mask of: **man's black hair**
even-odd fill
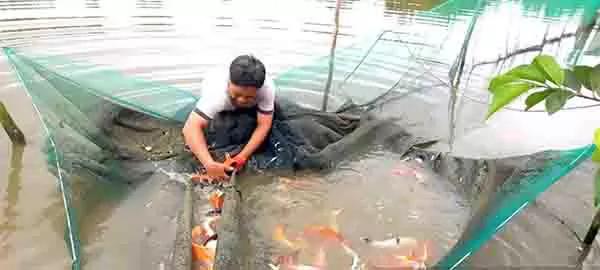
[[[264,66],[262,62],[255,57],[251,55],[240,55],[233,60],[231,64],[229,69],[231,82],[237,85],[244,86],[253,86],[257,88],[261,88],[264,84],[266,71]]]

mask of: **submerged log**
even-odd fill
[[[2,101],[0,101],[0,122],[5,130],[7,134],[13,143],[13,144],[24,145],[26,144],[25,136],[22,132],[18,127],[8,112]]]
[[[240,249],[239,243],[241,242],[239,238],[244,236],[241,232],[240,220],[241,216],[240,204],[241,202],[241,193],[236,189],[235,174],[232,178],[232,186],[225,189],[222,213],[223,218],[219,221],[217,228],[217,233],[219,237],[215,257],[215,262],[214,269],[226,270],[233,269],[244,269],[242,259],[238,256],[236,254]]]
[[[183,203],[183,208],[178,218],[176,235],[173,256],[172,258],[171,269],[176,270],[190,270],[192,267],[192,239],[191,235],[192,229],[193,201],[193,187],[189,180],[185,186],[185,195]]]

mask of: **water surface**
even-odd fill
[[[449,71],[465,41],[468,26],[474,23],[475,31],[467,42],[466,66],[457,113],[455,153],[462,156],[494,157],[528,153],[546,148],[569,148],[589,143],[593,129],[600,125],[597,107],[562,112],[550,118],[543,112],[526,113],[512,110],[502,111],[486,125],[482,120],[487,96],[485,86],[491,74],[526,61],[539,52],[558,55],[561,63],[570,63],[581,18],[593,13],[593,1],[578,1],[564,6],[549,1],[501,1],[459,1],[357,1],[343,1],[334,86],[334,93],[342,99],[349,96],[359,102],[368,100],[382,93],[400,81],[396,91],[411,94],[399,101],[397,106],[380,113],[399,115],[414,125],[413,131],[423,135],[448,138]],[[309,64],[329,53],[335,3],[328,1],[111,1],[107,0],[87,1],[14,1],[0,3],[0,44],[43,53],[57,54],[119,69],[129,74],[159,81],[196,92],[205,70],[228,61],[237,54],[252,52],[266,63],[269,72],[277,75],[290,68]],[[373,151],[368,155],[348,162],[347,167],[326,177],[345,181],[325,181],[314,203],[284,214],[281,221],[296,225],[310,216],[316,221],[331,210],[341,208],[340,222],[351,238],[402,235],[428,238],[437,242],[433,255],[437,259],[457,237],[468,217],[468,210],[447,184],[433,176],[423,184],[412,178],[392,176],[390,172],[399,162],[398,157],[386,151]],[[20,160],[8,158],[19,154],[4,135],[0,136],[0,167],[3,173],[0,223],[0,269],[65,269],[70,261],[63,239],[64,221],[63,204],[53,176],[48,172],[45,158],[40,151],[45,135],[30,100],[3,59],[0,63],[0,96],[29,140]],[[81,222],[86,262],[92,268],[104,268],[110,260],[131,260],[128,247],[119,236],[119,228],[134,225],[127,221],[156,189],[151,189],[146,193],[120,203],[100,198],[86,198],[80,207],[89,211]],[[544,262],[562,264],[565,253],[539,241],[542,235],[517,243],[505,240],[521,237],[533,229],[518,230],[515,224],[479,254],[476,262],[489,265],[526,264]],[[327,70],[308,68],[281,83],[282,93],[297,97],[304,103],[318,106]],[[256,203],[269,198],[274,186],[256,190]],[[556,235],[561,247],[570,247],[574,244],[568,237]],[[438,12],[425,17],[417,13],[437,6]],[[581,235],[587,221],[573,218]],[[585,100],[573,100],[568,107],[590,105]],[[598,58],[582,55],[581,62],[593,63]],[[562,227],[547,226],[549,232],[562,231]],[[478,7],[484,11],[477,17],[472,10]],[[317,215],[310,207],[323,209]],[[543,218],[535,224],[551,223]],[[351,71],[368,55],[356,71]],[[523,222],[532,221],[524,213]],[[267,211],[280,211],[273,205]],[[526,250],[530,256],[517,256]],[[297,196],[311,196],[308,191]]]

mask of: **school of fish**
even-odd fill
[[[276,256],[268,266],[273,270],[327,270],[326,262],[327,250],[336,245],[340,247],[352,258],[352,262],[348,269],[353,270],[383,270],[426,269],[425,263],[429,255],[427,244],[410,237],[397,237],[390,239],[376,241],[367,239],[363,239],[366,244],[378,251],[376,256],[367,258],[364,263],[358,254],[351,246],[350,242],[341,235],[335,218],[341,213],[341,210],[336,210],[331,213],[332,218],[329,225],[309,225],[305,226],[303,231],[296,236],[291,238],[286,235],[285,226],[281,224],[276,225],[273,232],[273,239],[285,247],[291,249],[290,254]],[[301,250],[310,248],[316,248],[317,252],[311,264],[301,264],[298,259]]]
[[[268,266],[273,270],[327,270],[327,249],[337,246],[342,248],[346,254],[352,258],[349,270],[416,270],[426,269],[426,262],[429,256],[428,244],[409,237],[395,237],[390,239],[380,240],[363,239],[361,240],[371,248],[376,249],[375,256],[368,257],[364,262],[358,254],[351,246],[350,241],[344,238],[338,229],[337,217],[343,210],[335,210],[331,212],[329,225],[308,225],[296,236],[291,238],[287,236],[285,226],[281,224],[276,225],[273,232],[273,240],[292,251],[288,254],[275,256]],[[195,270],[214,270],[214,263],[217,240],[216,224],[219,219],[224,199],[224,193],[220,191],[215,191],[208,197],[212,209],[208,214],[208,218],[201,224],[194,227],[192,231],[192,250]],[[418,179],[422,177],[413,167],[404,165],[391,172],[395,175],[411,175]],[[310,264],[304,264],[298,261],[301,250],[316,249],[316,254]],[[311,185],[300,181],[295,183],[292,179],[282,178],[282,183],[285,189],[306,188]],[[196,175],[192,180],[202,182],[212,178],[205,175]]]

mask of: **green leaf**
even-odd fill
[[[576,77],[576,75],[574,71],[567,69],[563,69],[565,76],[564,86],[566,86],[575,91],[579,93],[581,89],[581,84]]]
[[[493,93],[498,89],[506,84],[516,82],[520,79],[518,77],[507,75],[501,75],[494,77],[490,82],[490,83],[488,87],[489,91]]]
[[[537,104],[544,100],[545,99],[552,93],[558,90],[554,89],[546,89],[546,90],[530,94],[527,98],[525,102],[526,106],[525,110],[527,111]]]
[[[600,150],[597,148],[596,148],[593,153],[592,156],[592,161],[596,163],[600,163]]]
[[[600,149],[600,128],[598,129],[596,129],[594,135],[594,143],[598,149],[599,147]]]
[[[569,91],[558,89],[554,89],[555,91],[549,95],[546,99],[546,111],[547,111],[549,115],[551,115],[560,110],[566,103],[566,101],[574,96],[574,93],[573,93]]]
[[[539,55],[534,58],[533,63],[538,70],[542,73],[547,80],[551,81],[557,85],[562,85],[564,80],[564,74],[562,69],[554,59],[554,58],[548,55]]]
[[[492,93],[493,93],[492,103],[489,106],[487,115],[486,119],[490,117],[494,113],[509,103],[522,94],[537,86],[530,83],[518,82],[516,83],[505,84],[500,87],[495,88]]]
[[[589,79],[591,88],[590,90],[600,94],[600,64],[598,64],[592,69],[589,75]]]
[[[592,70],[592,67],[579,65],[581,66],[574,66],[573,70],[578,81],[586,88],[590,90],[593,88],[590,86],[590,82],[589,77]]]
[[[514,68],[506,73],[507,76],[513,76],[522,79],[533,81],[535,81],[543,84],[546,80],[544,74],[540,72],[541,71],[535,67],[537,66],[530,65],[524,64],[526,65],[521,65]]]

